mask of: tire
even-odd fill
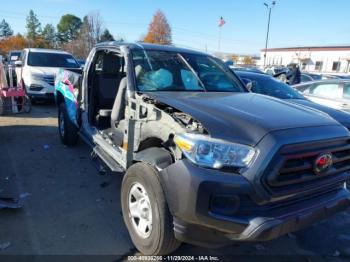
[[[149,165],[142,163],[136,163],[127,170],[122,182],[121,195],[121,201],[124,221],[127,227],[133,243],[140,252],[145,255],[166,255],[176,250],[181,244],[174,236],[172,215],[170,214],[163,190],[159,178],[157,170]],[[131,214],[130,207],[132,204],[130,201],[134,188],[139,186],[145,190],[150,204],[151,210],[149,214],[151,217],[151,230],[148,231],[148,236],[141,236],[139,231],[136,227],[135,219]]]
[[[31,103],[31,105],[37,105],[38,104],[37,101],[34,97],[30,97]]]
[[[70,121],[65,104],[66,103],[62,103],[59,105],[58,116],[58,129],[61,140],[63,144],[68,146],[72,146],[76,144],[78,140],[78,128]]]
[[[5,111],[4,103],[5,105],[4,100],[1,96],[0,98],[0,115],[4,115]]]
[[[24,98],[24,103],[23,108],[24,112],[29,113],[30,113],[31,109],[31,102],[30,98],[26,95]]]
[[[17,103],[18,103],[17,107],[19,112],[21,112],[30,113],[31,109],[31,102],[30,98],[26,95],[23,97],[21,97],[17,98]]]

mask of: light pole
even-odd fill
[[[265,5],[268,10],[268,17],[267,30],[265,46],[264,61],[264,68],[266,65],[266,58],[268,42],[269,34],[270,23],[271,13],[272,8],[276,5],[276,1],[272,1],[272,3],[270,5],[266,3],[263,4]]]

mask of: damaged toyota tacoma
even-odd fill
[[[55,95],[58,108],[58,131],[63,144],[70,146],[75,145],[79,137],[91,147],[95,156],[112,171],[124,174],[121,190],[121,202],[124,221],[134,244],[141,253],[148,255],[164,255],[172,252],[183,242],[210,247],[217,247],[229,244],[233,241],[263,241],[273,239],[311,224],[347,208],[350,204],[350,194],[344,187],[344,182],[349,178],[350,162],[350,138],[348,130],[330,117],[322,112],[267,96],[250,93],[232,71],[218,59],[205,53],[168,46],[107,42],[93,47],[82,74],[62,69],[56,79]]]

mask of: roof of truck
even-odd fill
[[[200,54],[204,54],[206,53],[190,49],[178,47],[171,45],[164,45],[145,43],[141,43],[143,42],[137,43],[128,43],[113,41],[109,41],[111,42],[103,42],[96,45],[96,47],[111,47],[109,46],[117,47],[126,46],[131,49],[135,49],[156,50],[161,51],[178,52],[187,53]]]

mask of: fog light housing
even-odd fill
[[[239,208],[240,200],[238,196],[236,195],[215,195],[211,197],[210,206],[210,211],[214,213],[220,215],[228,216],[232,215],[237,212],[238,208]]]
[[[43,86],[37,85],[30,85],[30,88],[28,88],[32,91],[41,91],[43,88]]]

